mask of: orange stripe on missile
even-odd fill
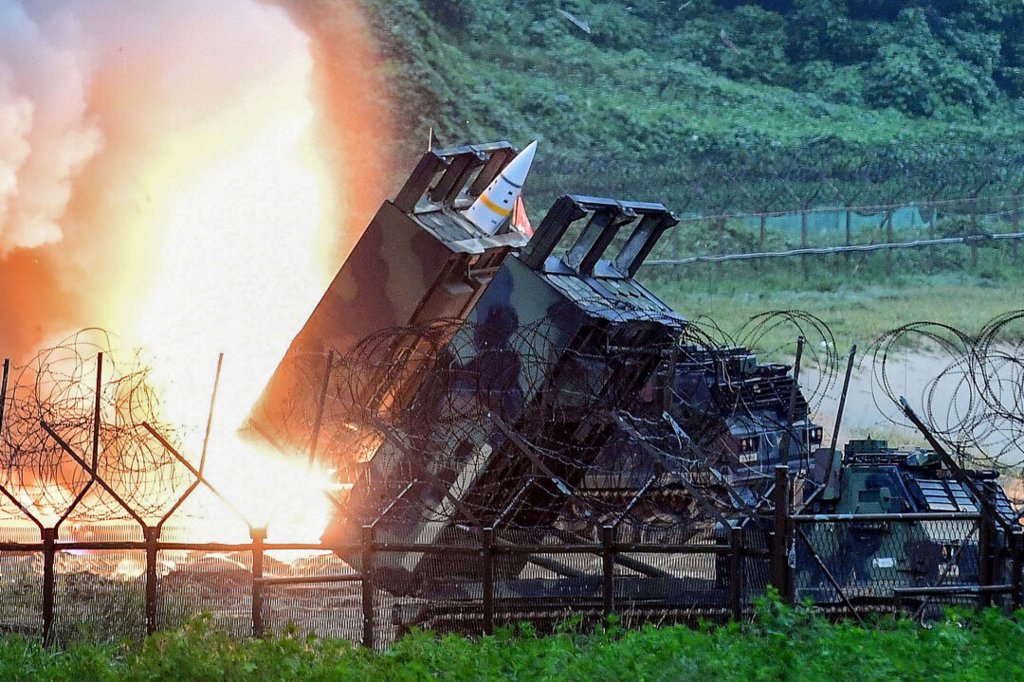
[[[507,209],[501,207],[496,204],[487,197],[486,194],[481,194],[478,198],[480,202],[495,213],[502,217],[508,216],[511,212],[511,208]]]

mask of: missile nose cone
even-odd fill
[[[536,151],[537,141],[533,141],[514,158],[507,165],[479,196],[471,206],[463,212],[464,217],[489,235],[495,234],[511,213],[530,169]]]
[[[516,156],[506,167],[502,172],[506,179],[521,188],[531,167],[535,154],[537,145],[537,141],[533,141]]]

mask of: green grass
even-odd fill
[[[647,277],[646,283],[654,293],[683,315],[698,322],[711,320],[725,331],[735,335],[751,317],[771,310],[804,310],[820,318],[832,332],[839,352],[844,353],[854,342],[863,350],[886,332],[916,321],[938,321],[972,334],[999,314],[1024,307],[1024,280],[995,281],[977,276],[945,274],[901,277],[898,281],[862,279],[839,283],[833,288],[822,290],[796,276],[789,284],[770,282],[752,272],[748,278],[737,273],[718,281],[709,276],[700,279],[692,276],[655,275]],[[773,349],[782,346],[794,347],[797,333],[793,327],[778,327],[762,340],[761,349]],[[1015,341],[1024,336],[1024,325],[1010,330]],[[794,259],[793,267],[800,268]]]
[[[288,635],[278,638],[237,642],[210,628],[208,617],[197,618],[181,629],[151,636],[139,650],[78,644],[66,650],[45,649],[16,636],[0,637],[0,679],[15,681],[226,680],[820,680],[830,678],[864,680],[1022,679],[1024,672],[1024,612],[1010,619],[991,609],[977,615],[952,614],[927,628],[906,620],[880,618],[863,627],[847,622],[832,625],[806,608],[788,608],[768,598],[760,602],[754,622],[693,629],[681,626],[625,631],[611,624],[597,632],[584,632],[570,624],[554,635],[539,638],[528,624],[474,641],[465,637],[418,632],[404,638],[383,654],[371,652],[340,641]]]

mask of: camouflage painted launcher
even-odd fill
[[[283,360],[250,419],[250,427],[271,442],[302,451],[308,447],[321,417],[341,425],[323,445],[334,463],[347,458],[350,490],[322,539],[358,570],[363,566],[356,548],[367,525],[385,545],[480,545],[479,530],[491,527],[495,544],[593,543],[601,526],[617,526],[629,513],[636,529],[669,527],[677,543],[703,533],[702,540],[732,541],[731,527],[747,518],[751,546],[766,547],[771,520],[760,507],[775,463],[807,462],[814,485],[804,486],[806,515],[789,517],[808,525],[793,553],[780,553],[777,568],[794,556],[796,594],[822,600],[876,597],[906,584],[935,586],[955,574],[958,584],[989,584],[1002,577],[989,566],[991,538],[972,540],[966,526],[909,525],[885,538],[878,533],[909,512],[972,513],[992,507],[1006,534],[1020,528],[1005,496],[987,472],[962,472],[917,423],[946,463],[945,469],[921,453],[895,453],[879,442],[853,443],[840,463],[827,448],[808,456],[822,436],[787,365],[761,364],[746,347],[716,347],[633,278],[659,239],[678,220],[662,205],[567,195],[555,203],[530,240],[506,227],[490,238],[459,214],[515,155],[505,143],[427,153],[394,202],[385,202]],[[479,556],[390,551],[377,554],[372,567],[373,584],[392,593],[447,600],[480,598],[482,567]],[[584,571],[542,553],[501,556],[493,575],[518,597],[571,600],[601,587]],[[674,574],[622,552],[613,559],[637,577],[616,577],[638,599],[719,605],[725,593],[716,578],[728,575],[727,554],[719,553],[715,577]],[[328,352],[375,361],[325,371]],[[382,340],[373,355],[356,353],[368,339]]]
[[[424,382],[409,408],[410,420],[393,428],[352,489],[344,509],[323,539],[337,546],[357,542],[362,525],[373,525],[380,541],[407,543],[457,542],[466,527],[550,528],[553,520],[572,502],[571,489],[584,484],[588,469],[618,429],[607,414],[614,409],[629,410],[653,398],[650,388],[658,369],[677,342],[686,321],[632,278],[661,235],[678,221],[663,205],[566,195],[554,204],[520,258],[507,258],[450,343],[437,377]],[[414,592],[425,575],[473,573],[472,561],[409,553],[396,565],[376,567],[376,583],[395,592]],[[620,234],[626,235],[613,259],[602,258]],[[571,229],[583,225],[575,239],[566,238]],[[345,556],[358,567],[359,556]]]
[[[527,237],[508,227],[489,237],[460,214],[515,156],[516,150],[506,142],[427,151],[395,199],[383,203],[288,350],[252,412],[246,427],[284,452],[309,453],[317,423],[344,420],[352,401],[372,400],[373,396],[354,396],[334,391],[321,414],[321,386],[327,373],[329,352],[341,356],[378,331],[443,318],[464,318],[507,255],[525,245]],[[404,385],[417,375],[411,366],[404,379],[389,378],[389,399],[411,395],[416,384]],[[398,358],[403,350],[399,341],[391,351]],[[334,451],[345,451],[343,443],[332,443]]]

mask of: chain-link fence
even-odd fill
[[[676,267],[676,274],[714,283],[741,271],[745,277],[771,275],[790,268],[791,258],[800,258],[797,281],[805,281],[827,274],[840,275],[854,280],[903,272],[932,273],[962,269],[992,276],[1002,267],[1018,265],[1022,226],[1022,196],[1016,195],[980,196],[961,199],[869,205],[814,206],[789,210],[751,213],[727,211],[682,215],[679,226],[660,244],[645,264],[649,274],[668,266]]]

